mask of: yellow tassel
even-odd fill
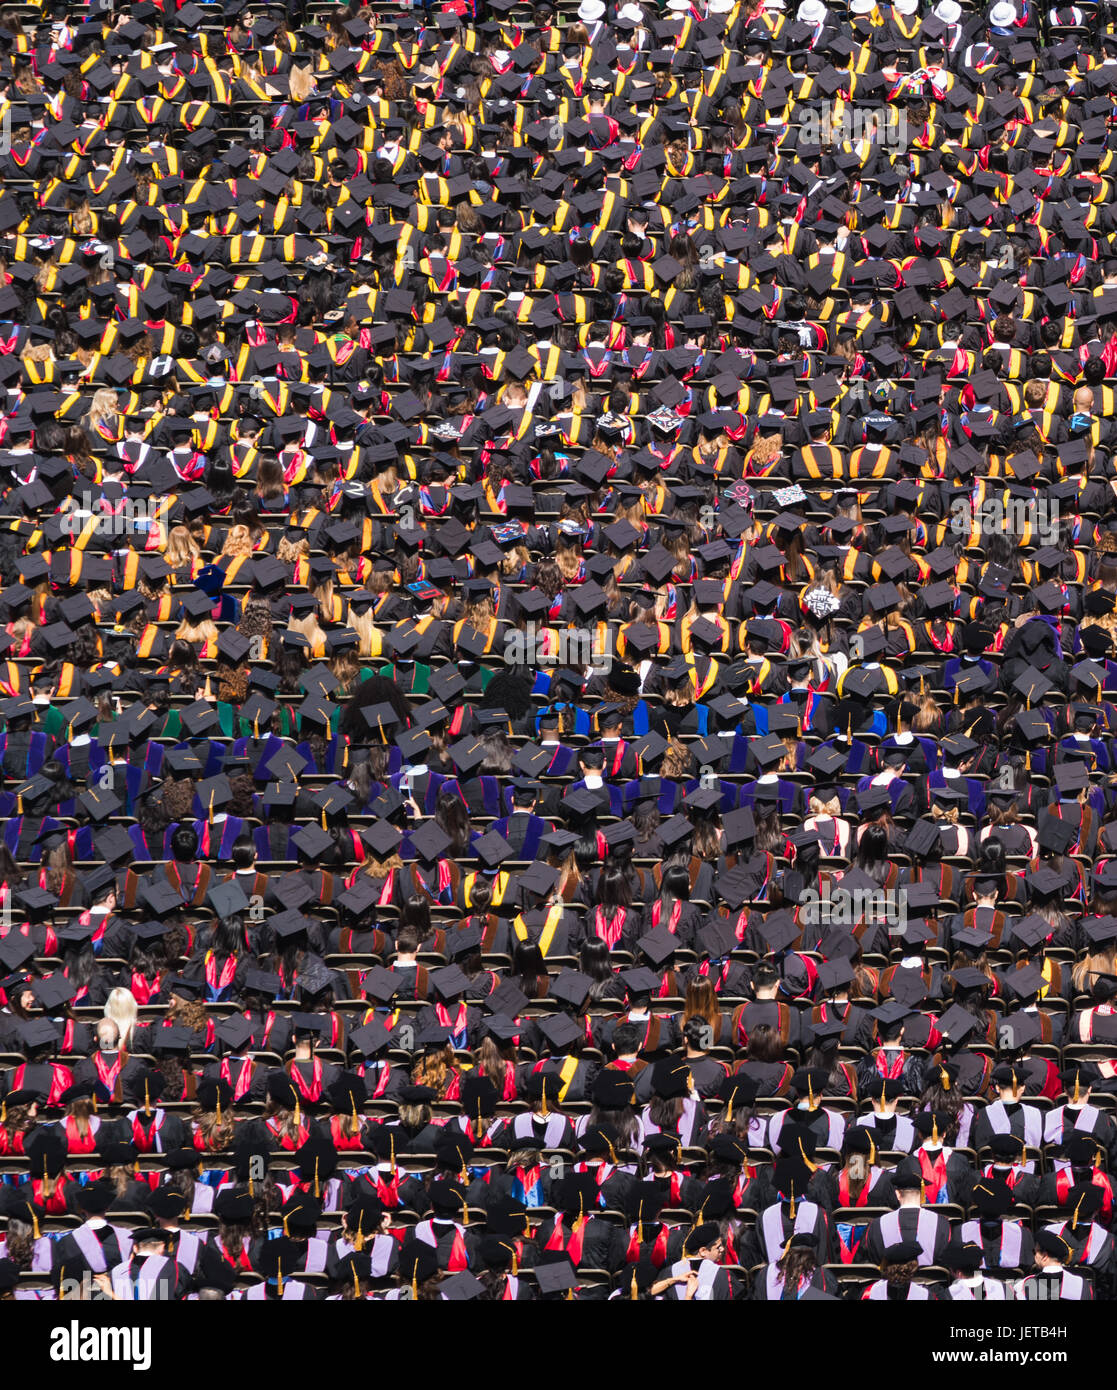
[[[352,1118],[354,1129],[359,1131],[360,1123],[355,1101],[355,1097],[351,1094],[352,1114]]]
[[[59,1286],[58,1297],[60,1301],[65,1298],[64,1287],[64,1265],[61,1265],[59,1271]]]
[[[250,1168],[248,1183],[249,1194],[250,1198],[254,1199],[254,1181],[252,1175],[251,1165]]]
[[[316,1156],[314,1170],[314,1193],[316,1200],[320,1198],[319,1169],[319,1160]]]
[[[277,1261],[277,1291],[280,1298],[282,1299],[284,1291],[281,1261]]]
[[[7,1120],[7,1113],[6,1098],[0,1105],[0,1123],[6,1124]]]
[[[1076,1071],[1076,1075],[1074,1091],[1072,1099],[1072,1104],[1076,1106],[1080,1104],[1080,1073]]]
[[[940,1069],[940,1077],[942,1089],[948,1092],[951,1088],[951,1081],[949,1071],[944,1067]]]
[[[18,815],[23,816],[23,800],[22,796],[17,794],[16,805]]]
[[[390,1162],[392,1177],[394,1181],[397,1176],[397,1167],[394,1146],[394,1135],[390,1135]]]
[[[817,1109],[818,1103],[814,1094],[811,1080],[808,1077],[808,1098],[809,1108],[812,1112]]]
[[[818,1171],[819,1165],[811,1161],[806,1154],[801,1138],[798,1143],[803,1161],[810,1172],[814,1173]]]
[[[360,1288],[356,1265],[354,1263],[353,1268],[353,1282],[354,1298],[360,1298]]]
[[[214,805],[214,792],[211,790],[209,800],[207,820],[212,824]]]
[[[299,1099],[296,1092],[296,1099],[293,1117],[296,1130],[298,1130],[301,1126],[301,1112]]]
[[[463,1204],[462,1222],[463,1226],[468,1227],[469,1223],[469,1218],[467,1198],[463,1195],[461,1199]]]
[[[288,1217],[285,1213],[282,1218],[282,1226],[284,1235],[289,1237]]]
[[[616,1166],[618,1162],[617,1154],[611,1140],[606,1139],[607,1146],[611,1161],[614,1166]]]
[[[733,1094],[732,1092],[726,1109],[725,1120],[726,1124],[732,1123],[733,1103]]]
[[[41,1237],[41,1232],[37,1215],[32,1205],[32,1213],[33,1235],[34,1239],[37,1240]]]
[[[218,1093],[216,1100],[216,1123],[219,1128],[222,1124],[222,1112],[221,1107],[220,1096]]]
[[[541,1093],[541,1108],[540,1113],[542,1117],[546,1118],[549,1112],[548,1112],[546,1092],[546,1085],[544,1080]]]
[[[937,1128],[937,1123],[933,1114],[932,1121],[932,1130],[930,1140],[933,1146],[938,1145],[940,1141],[939,1132]]]
[[[634,1266],[630,1287],[630,1301],[638,1301],[638,1288],[636,1271]]]
[[[796,1203],[794,1185],[792,1185],[789,1214],[791,1220],[794,1222],[796,1215]]]
[[[411,1282],[412,1299],[418,1300],[418,1294],[417,1265],[416,1263]]]
[[[925,1181],[921,1181],[920,1188],[920,1196],[921,1204],[924,1204],[926,1200],[926,1185]]]
[[[1076,1204],[1071,1222],[1072,1228],[1078,1225],[1079,1214],[1083,1198],[1080,1198]]]
[[[150,1117],[151,1111],[149,1089],[149,1082],[145,1078],[144,1095],[144,1109],[145,1117]]]
[[[870,1166],[874,1165],[876,1161],[877,1153],[874,1143],[870,1135],[870,1145],[869,1160]]]
[[[365,1240],[362,1228],[363,1222],[363,1211],[360,1211],[358,1217],[358,1224],[353,1243],[355,1251],[359,1253],[363,1251]]]

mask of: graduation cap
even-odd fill
[[[249,898],[237,882],[229,881],[212,886],[209,890],[207,896],[210,903],[219,917],[229,917],[248,910],[250,906]]]
[[[432,863],[444,857],[452,844],[450,837],[432,820],[427,820],[410,837],[410,845],[424,862]]]
[[[538,1026],[545,1039],[552,1054],[557,1055],[564,1054],[576,1045],[584,1042],[584,1034],[576,1022],[565,1014],[546,1016],[538,1021]]]

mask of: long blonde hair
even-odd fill
[[[180,524],[170,529],[164,554],[167,564],[173,569],[178,569],[194,562],[201,554],[200,548],[188,529]]]
[[[130,1046],[138,1018],[138,1007],[136,999],[129,989],[121,987],[111,989],[104,1006],[104,1016],[117,1024],[120,1048],[126,1051]]]

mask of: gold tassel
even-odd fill
[[[353,1283],[354,1297],[360,1299],[360,1288],[356,1265],[355,1262],[352,1267],[353,1275]]]
[[[1071,1104],[1076,1106],[1080,1105],[1080,1072],[1076,1071],[1074,1091]]]
[[[352,1119],[355,1131],[359,1131],[360,1123],[355,1101],[355,1096],[351,1091]]]
[[[802,1139],[798,1139],[798,1145],[803,1161],[806,1166],[811,1173],[816,1173],[819,1169],[819,1165],[808,1158],[805,1152]]]
[[[216,1099],[216,1109],[215,1113],[216,1117],[216,1123],[219,1128],[222,1124],[222,1112],[220,1098],[220,1093],[218,1092]]]
[[[1077,1227],[1078,1223],[1080,1209],[1084,1198],[1080,1197],[1075,1207],[1071,1222],[1072,1228]]]
[[[254,1200],[254,1181],[252,1175],[252,1167],[250,1163],[248,1183],[249,1194],[250,1198]]]
[[[926,1185],[925,1181],[921,1181],[920,1188],[920,1197],[921,1205],[926,1203]]]
[[[144,1112],[146,1118],[150,1118],[151,1110],[150,1104],[149,1083],[145,1077],[144,1094]]]
[[[212,825],[214,804],[214,793],[211,789],[209,800],[207,819]]]
[[[321,827],[324,832],[327,831],[326,816],[326,811],[323,809],[321,816]]]
[[[545,1078],[541,1090],[541,1108],[540,1113],[541,1117],[546,1118],[548,1114]]]
[[[815,1111],[819,1106],[813,1091],[813,1084],[808,1076],[808,1102],[810,1111]]]
[[[277,1261],[277,1291],[280,1298],[282,1299],[284,1291],[283,1284],[282,1268],[281,1261]]]
[[[790,1197],[790,1206],[789,1213],[790,1219],[794,1222],[796,1215],[796,1200],[794,1186],[793,1182]]]
[[[939,1132],[937,1128],[937,1122],[932,1111],[932,1130],[930,1140],[932,1146],[938,1145],[940,1142]]]
[[[23,815],[23,800],[22,795],[17,794],[16,803],[17,814],[21,816]]]
[[[733,1101],[734,1092],[731,1092],[726,1111],[725,1118],[726,1125],[732,1123]]]
[[[95,1088],[91,1096],[92,1108],[94,1114],[98,1114],[98,1105]]]
[[[607,1146],[611,1161],[614,1166],[617,1166],[618,1160],[615,1149],[611,1141],[607,1137],[606,1140]]]
[[[282,1228],[285,1236],[289,1237],[288,1219],[289,1219],[287,1214],[283,1214],[282,1219]]]
[[[301,1112],[298,1094],[296,1092],[296,1097],[295,1106],[293,1114],[294,1122],[297,1131],[301,1126]]]
[[[7,1120],[7,1113],[6,1098],[0,1105],[0,1123],[6,1124]]]
[[[638,1301],[638,1287],[636,1270],[634,1266],[630,1287],[630,1301]]]
[[[940,1070],[940,1078],[942,1089],[948,1092],[951,1088],[951,1081],[949,1071],[943,1066]]]
[[[417,1262],[413,1268],[411,1284],[412,1297],[417,1301],[418,1297]]]
[[[870,1135],[869,1143],[870,1142],[869,1160],[870,1166],[875,1165],[877,1154],[875,1144]]]
[[[463,1204],[462,1223],[464,1227],[469,1227],[469,1220],[468,1205],[466,1196],[463,1194],[461,1199]]]
[[[320,1198],[319,1169],[319,1160],[316,1155],[314,1169],[314,1195],[316,1200]]]
[[[40,1238],[41,1234],[37,1213],[35,1212],[33,1204],[31,1204],[33,1231],[33,1237],[36,1241]]]
[[[394,1181],[397,1176],[397,1167],[394,1146],[394,1135],[390,1135],[390,1162],[392,1177]]]
[[[59,1271],[59,1287],[58,1296],[59,1300],[63,1300],[65,1298],[64,1287],[64,1265],[61,1265]]]
[[[355,1234],[353,1243],[355,1251],[359,1253],[363,1251],[365,1240],[362,1228],[363,1222],[363,1210],[359,1211],[357,1230]]]

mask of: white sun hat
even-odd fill
[[[960,20],[962,11],[960,5],[954,0],[941,0],[932,13],[944,24],[956,24]]]
[[[802,0],[797,12],[797,20],[802,23],[814,25],[824,22],[827,12],[826,7],[822,0]]]
[[[916,13],[918,9],[918,0],[892,0],[894,10],[906,17],[910,16]]]
[[[581,0],[577,13],[578,19],[584,24],[592,24],[601,20],[604,16],[606,7],[603,0]]]
[[[1008,0],[997,0],[990,10],[989,19],[990,24],[999,28],[1009,28],[1015,23],[1017,16],[1016,7]]]

